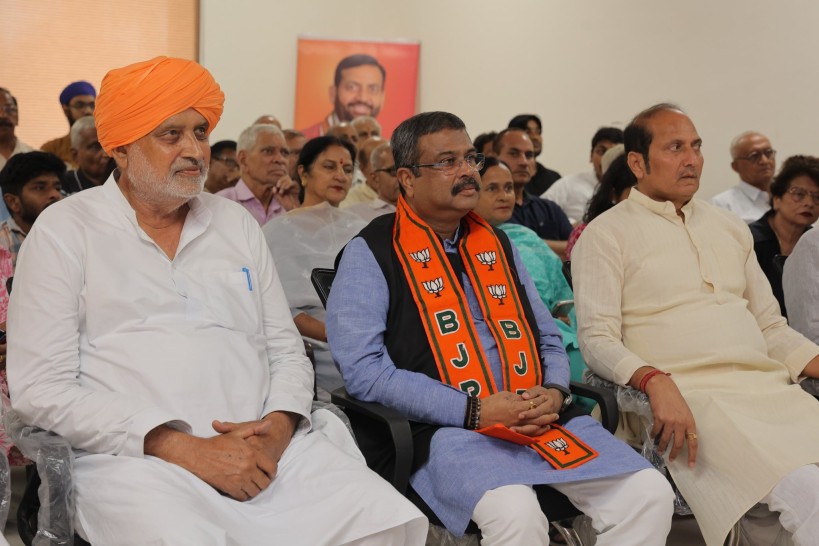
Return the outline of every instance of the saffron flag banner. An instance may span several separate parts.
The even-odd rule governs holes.
[[[295,113],[294,126],[310,138],[322,135],[332,126],[362,115],[374,116],[382,126],[382,136],[387,140],[399,123],[415,114],[420,50],[419,41],[358,41],[300,37],[298,43]]]

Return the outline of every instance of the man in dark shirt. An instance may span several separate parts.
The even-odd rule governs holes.
[[[516,202],[510,222],[523,225],[535,231],[560,258],[564,259],[567,240],[572,230],[569,219],[556,203],[530,195],[524,190],[532,179],[532,167],[535,155],[532,141],[524,130],[516,128],[509,128],[501,132],[495,139],[494,148],[498,159],[506,164],[512,173],[516,197]]]
[[[77,165],[77,169],[66,172],[62,181],[62,190],[64,194],[68,195],[103,184],[110,175],[114,167],[112,160],[105,152],[99,143],[93,115],[80,117],[72,126],[69,134],[71,146],[70,150],[73,164]]]
[[[508,124],[508,128],[518,128],[524,130],[532,142],[534,149],[534,158],[541,156],[543,143],[542,134],[542,126],[540,118],[533,114],[522,114],[514,117]],[[561,174],[546,167],[538,162],[534,162],[535,171],[525,189],[530,195],[539,196],[543,194],[554,182],[561,178]]]

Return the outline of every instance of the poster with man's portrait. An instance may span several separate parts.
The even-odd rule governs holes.
[[[420,44],[416,42],[361,41],[312,38],[299,38],[298,47],[295,110],[295,127],[311,138],[322,135],[333,125],[364,115],[375,117],[382,126],[382,136],[388,140],[397,125],[415,113]]]

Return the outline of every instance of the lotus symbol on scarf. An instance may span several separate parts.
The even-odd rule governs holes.
[[[499,305],[504,305],[503,301],[506,297],[507,293],[506,285],[502,284],[498,284],[496,285],[487,285],[488,290],[491,296],[496,299],[500,300]]]
[[[435,294],[435,298],[440,297],[440,292],[444,289],[444,285],[442,277],[439,277],[430,281],[426,281],[422,282],[423,287],[427,292],[431,294]]]
[[[480,252],[475,255],[478,260],[481,264],[489,266],[489,271],[494,271],[493,266],[496,262],[496,252],[492,251],[487,251],[483,252]]]
[[[422,264],[424,268],[428,268],[427,264],[430,260],[430,253],[429,248],[425,248],[421,250],[416,252],[410,252],[409,254],[412,259],[417,262]]]
[[[564,438],[561,437],[555,440],[547,442],[547,445],[556,451],[561,452],[565,452],[565,454],[569,456],[568,445]]]

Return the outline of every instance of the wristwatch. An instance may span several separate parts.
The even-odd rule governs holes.
[[[555,384],[544,384],[543,387],[549,389],[554,389],[559,391],[563,396],[563,401],[558,411],[558,412],[562,412],[566,410],[573,402],[573,398],[571,392],[563,386]]]

